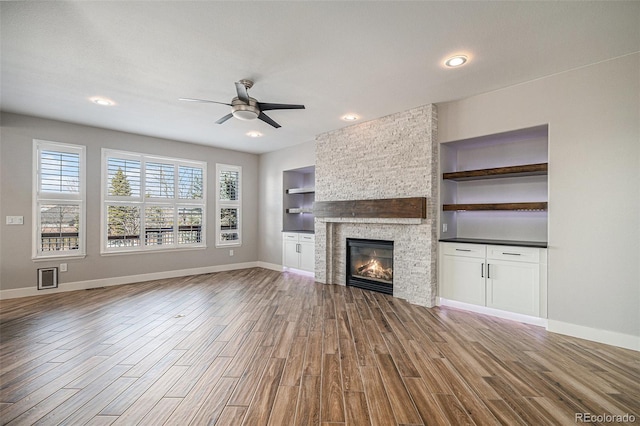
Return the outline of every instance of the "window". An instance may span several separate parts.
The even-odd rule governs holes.
[[[84,256],[86,252],[85,247],[85,146],[67,144],[38,140],[34,140],[34,168],[35,172],[33,205],[34,211],[33,218],[34,226],[33,259],[72,256]]]
[[[205,247],[205,199],[206,163],[172,158],[165,158],[143,154],[103,149],[103,177],[102,252],[107,253]]]
[[[216,197],[217,201],[216,228],[216,247],[231,246],[237,246],[241,245],[241,180],[242,168],[239,166],[216,164]]]

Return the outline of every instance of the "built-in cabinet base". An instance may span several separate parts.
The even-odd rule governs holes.
[[[314,272],[315,266],[315,236],[311,233],[303,233],[283,232],[283,266],[309,272]]]
[[[546,318],[546,300],[547,252],[546,248],[496,245],[453,243],[444,243],[440,242],[439,296],[444,299],[472,305],[482,306],[528,316]]]

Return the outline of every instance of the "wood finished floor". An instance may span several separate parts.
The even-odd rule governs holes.
[[[135,425],[307,425],[410,425],[575,424],[575,413],[632,414],[640,422],[640,353],[545,332],[542,328],[445,308],[425,309],[388,296],[347,287],[318,284],[308,277],[256,268],[83,291],[1,301],[0,392],[0,417],[2,424],[21,425]]]

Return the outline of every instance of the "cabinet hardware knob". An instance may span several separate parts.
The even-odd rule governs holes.
[[[490,276],[490,265],[491,264],[487,263],[487,277],[489,280]]]
[[[481,277],[484,278],[484,263],[482,263],[481,266]]]
[[[471,252],[471,250],[469,249],[459,249],[457,248],[454,250],[458,251],[467,252]]]
[[[504,252],[501,254],[505,255],[520,256],[521,256],[521,253],[514,253]]]

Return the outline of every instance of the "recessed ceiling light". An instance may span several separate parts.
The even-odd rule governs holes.
[[[92,102],[98,105],[105,106],[113,106],[115,103],[112,101],[106,98],[100,97],[94,97],[90,99]]]
[[[257,138],[263,136],[263,134],[259,132],[255,131],[251,131],[247,133],[246,134],[246,135],[252,138]]]
[[[355,114],[347,114],[341,117],[345,121],[355,121],[359,119],[359,118],[360,117]]]
[[[468,61],[468,57],[464,55],[457,55],[447,59],[444,64],[448,67],[458,67],[464,64]]]

